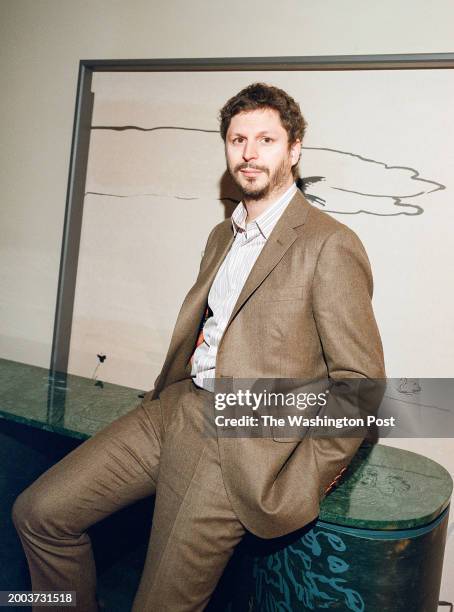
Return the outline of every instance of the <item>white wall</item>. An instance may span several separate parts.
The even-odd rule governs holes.
[[[79,59],[258,56],[453,52],[454,3],[448,0],[384,0],[377,2],[358,0],[326,0],[319,2],[304,0],[260,0],[221,2],[193,1],[111,0],[0,0],[0,131],[2,138],[0,165],[2,195],[0,209],[0,356],[44,366],[49,363],[51,346],[78,67]],[[435,456],[438,443],[432,445]]]

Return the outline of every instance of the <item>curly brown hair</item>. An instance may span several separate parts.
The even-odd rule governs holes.
[[[244,88],[237,94],[228,100],[219,112],[220,128],[220,132],[223,139],[225,141],[228,128],[233,117],[238,113],[243,112],[266,108],[271,108],[276,110],[279,114],[283,127],[287,130],[289,147],[297,140],[302,141],[306,127],[306,122],[302,115],[299,104],[288,94],[283,90],[274,86],[258,82],[250,85]]]

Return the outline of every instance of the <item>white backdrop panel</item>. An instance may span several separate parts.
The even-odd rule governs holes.
[[[102,353],[108,355],[97,374],[104,380],[145,389],[150,389],[163,361],[179,305],[195,279],[208,231],[228,214],[237,195],[225,176],[223,144],[218,132],[217,113],[227,99],[252,81],[264,81],[284,88],[299,102],[309,125],[300,165],[301,176],[307,179],[307,194],[313,203],[357,231],[369,254],[375,278],[374,308],[383,338],[388,376],[452,377],[454,360],[454,327],[451,320],[454,305],[452,241],[453,211],[454,74],[453,70],[374,70],[370,71],[283,72],[95,73],[93,83],[95,99],[70,355],[69,372],[91,377]]]

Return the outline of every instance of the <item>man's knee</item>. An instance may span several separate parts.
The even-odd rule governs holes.
[[[26,490],[16,498],[12,508],[12,519],[17,531],[22,532],[24,528],[27,523],[28,511],[29,506],[26,500]]]
[[[33,484],[20,494],[16,499],[12,508],[12,520],[18,532],[22,534],[32,533],[33,534],[62,531],[56,519],[55,508],[51,497],[39,491],[36,491]]]

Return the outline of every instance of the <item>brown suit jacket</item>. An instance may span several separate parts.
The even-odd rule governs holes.
[[[298,190],[276,225],[258,258],[241,292],[219,345],[216,363],[216,376],[239,378],[296,378],[300,379],[385,378],[382,347],[372,308],[372,277],[366,252],[356,234],[343,224],[310,205]],[[275,439],[253,438],[219,438],[221,464],[227,493],[239,518],[250,531],[264,538],[276,537],[300,528],[315,518],[327,488],[342,468],[348,464],[361,442],[361,438],[308,438],[283,442],[277,435]],[[180,310],[164,365],[153,390],[147,396],[165,400],[167,386],[190,375],[190,361],[207,304],[208,293],[217,271],[233,240],[231,220],[227,219],[215,227],[209,236],[197,279],[187,295]]]

